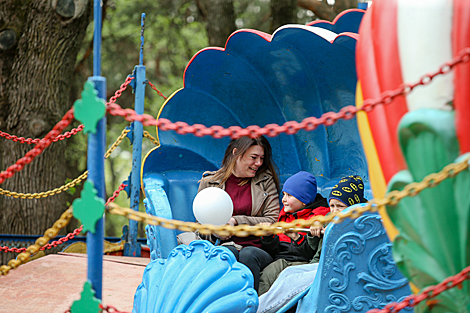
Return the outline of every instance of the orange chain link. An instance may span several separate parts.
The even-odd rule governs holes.
[[[13,135],[11,135],[5,132],[0,131],[0,137],[4,137],[6,139],[11,140],[15,142],[30,144],[38,144],[41,139],[37,138],[36,139],[20,137]],[[70,131],[63,134],[59,135],[51,141],[55,142],[69,138],[73,135],[75,135],[79,132],[83,130],[84,126],[83,124],[82,124],[75,128]]]
[[[468,266],[459,273],[453,276],[447,278],[439,284],[425,288],[421,294],[417,295],[411,295],[407,297],[402,301],[398,303],[394,302],[388,304],[382,309],[373,309],[368,311],[367,313],[394,313],[398,312],[403,309],[408,308],[414,307],[419,303],[427,299],[436,297],[437,296],[444,291],[459,285],[464,281],[470,278],[470,266]]]
[[[162,92],[157,89],[156,86],[149,81],[147,81],[150,87],[156,91],[158,95],[165,99],[166,101],[167,97],[162,94]]]
[[[52,143],[54,138],[59,134],[72,122],[73,118],[73,108],[71,108],[64,116],[44,138],[40,140],[38,144],[34,148],[27,152],[25,156],[19,159],[15,164],[10,166],[4,171],[0,173],[0,185],[7,179],[12,177],[17,172],[23,169],[25,165],[30,163],[45,149]]]
[[[263,135],[271,137],[277,136],[281,133],[293,134],[297,133],[300,129],[311,131],[321,125],[330,126],[340,119],[351,119],[360,111],[370,112],[376,106],[380,104],[386,105],[392,103],[394,98],[408,94],[415,88],[420,85],[426,85],[430,83],[434,77],[450,72],[452,68],[459,64],[470,61],[470,48],[465,48],[460,51],[458,55],[448,62],[444,63],[438,70],[430,74],[423,75],[420,80],[412,84],[405,83],[400,85],[397,89],[383,92],[377,99],[369,99],[365,100],[362,107],[358,108],[352,105],[344,107],[337,113],[331,112],[324,113],[320,118],[312,117],[305,118],[302,122],[293,121],[289,121],[280,126],[276,124],[269,124],[264,127],[253,125],[243,128],[236,126],[225,128],[221,126],[213,126],[209,127],[199,124],[189,125],[184,122],[172,122],[167,119],[161,118],[157,121],[153,116],[146,114],[138,115],[133,109],[123,109],[118,105],[110,101],[108,104],[108,111],[111,115],[120,116],[131,122],[138,121],[147,126],[156,126],[163,131],[172,130],[184,135],[190,133],[198,137],[207,136],[211,136],[215,138],[230,137],[234,139],[244,136],[253,138]],[[132,78],[128,77],[122,86],[129,84]]]

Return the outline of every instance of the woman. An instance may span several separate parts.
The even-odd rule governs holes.
[[[280,211],[279,194],[279,182],[272,159],[272,148],[265,137],[252,138],[246,137],[232,140],[226,149],[221,168],[214,172],[205,172],[199,186],[198,192],[209,187],[217,187],[225,190],[230,196],[233,202],[233,214],[228,223],[233,226],[242,224],[253,225],[265,222],[270,223],[276,222]],[[254,278],[254,288],[258,290],[260,273],[263,268],[273,261],[272,257],[261,248],[260,238],[255,236],[241,237],[232,236],[223,238],[221,244],[231,250],[239,262],[243,263],[252,271]]]

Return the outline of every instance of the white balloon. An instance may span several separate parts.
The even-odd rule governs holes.
[[[217,187],[209,187],[200,191],[193,200],[193,212],[196,220],[202,224],[224,225],[229,221],[233,213],[233,204],[232,200],[227,192]]]

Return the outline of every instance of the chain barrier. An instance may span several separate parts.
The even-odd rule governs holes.
[[[157,89],[156,86],[149,81],[147,81],[150,87],[156,91],[158,95],[165,99],[166,101],[167,97],[162,94],[162,92]]]
[[[436,297],[437,296],[444,291],[452,288],[456,286],[460,286],[462,282],[470,278],[470,265],[464,269],[458,274],[447,278],[439,284],[425,288],[420,294],[416,295],[411,295],[407,297],[402,301],[398,303],[394,302],[388,304],[382,309],[373,309],[368,311],[367,313],[395,313],[400,311],[400,310],[413,307],[424,300]]]
[[[100,304],[99,307],[104,311],[102,312],[115,313],[131,313],[129,312],[121,311],[110,305],[108,305]]]
[[[74,117],[73,112],[73,108],[71,108],[46,136],[37,143],[35,147],[28,152],[25,156],[20,159],[13,165],[12,165],[5,170],[0,173],[0,184],[2,184],[6,179],[10,178],[17,172],[22,170],[26,164],[31,163],[34,159],[36,157],[55,140],[64,129],[73,121]],[[115,93],[115,95],[109,99],[111,100],[107,104],[115,103],[117,99],[127,87],[133,79],[132,77],[127,77],[126,80]]]
[[[36,193],[22,193],[14,192],[6,190],[0,188],[0,195],[4,195],[10,197],[25,199],[33,199],[44,198],[58,194],[67,190],[71,188],[80,183],[87,178],[88,172],[89,171],[85,171],[82,175],[70,182],[58,188],[44,192]],[[122,141],[130,130],[124,129],[121,134],[116,140],[113,144],[108,150],[103,158],[107,159],[116,148]],[[148,135],[153,138],[150,134]]]
[[[150,134],[148,131],[144,131],[143,133],[144,137],[148,138],[154,145],[159,146],[160,146],[160,144],[158,140],[152,136]]]
[[[28,262],[30,256],[36,253],[40,250],[48,249],[50,248],[41,248],[49,246],[56,246],[70,239],[74,236],[79,234],[83,228],[83,225],[82,225],[72,233],[60,239],[49,244],[47,244],[51,239],[57,236],[58,232],[68,224],[73,216],[73,208],[69,207],[54,224],[52,228],[50,228],[45,232],[44,236],[37,239],[34,245],[31,245],[18,255],[16,259],[13,259],[8,262],[8,265],[4,265],[0,266],[0,275],[7,275],[11,269],[15,269],[22,264]],[[109,205],[119,194],[127,185],[121,184],[117,190],[113,192],[113,196],[110,197],[105,204],[105,206]]]
[[[82,231],[83,225],[71,233],[67,234],[66,236],[43,247],[40,250],[50,249],[71,239]],[[129,130],[124,129],[114,144],[110,147],[105,155],[106,159],[112,152],[122,141],[125,137]],[[4,246],[0,246],[0,252],[13,252],[18,253],[25,252],[27,248],[11,248]],[[121,184],[119,188],[113,194],[108,200],[105,205],[107,205],[115,200],[115,199],[119,194],[127,185]],[[77,181],[79,182],[87,177],[88,171],[87,171],[71,183],[56,189],[65,188],[63,191],[72,186],[64,187]],[[29,195],[41,195],[41,193],[35,194],[22,194],[11,192],[9,194],[25,195],[25,199],[40,198],[38,197],[26,197]],[[0,192],[4,190],[0,188]],[[52,193],[54,191],[47,191]],[[46,195],[42,197],[47,197]],[[19,198],[19,196],[15,198]]]
[[[44,198],[58,194],[67,190],[73,187],[78,184],[82,181],[87,178],[88,170],[81,175],[77,178],[70,182],[60,187],[45,192],[35,193],[21,193],[9,191],[4,189],[0,188],[0,195],[4,195],[9,197],[25,199],[33,199]]]
[[[10,140],[24,144],[24,143],[29,144],[37,144],[42,140],[38,138],[36,139],[20,137],[13,135],[11,135],[5,132],[0,131],[0,137],[4,137],[6,139]],[[73,135],[75,135],[79,132],[83,130],[84,126],[83,124],[82,124],[75,128],[70,131],[63,134],[59,135],[51,141],[55,142],[69,138]]]
[[[80,227],[76,229],[71,233],[70,233],[56,241],[54,241],[45,245],[38,250],[43,251],[45,251],[44,250],[53,248],[68,241],[69,239],[73,239],[76,235],[77,237],[83,229],[83,225],[80,226]],[[28,248],[9,248],[5,246],[3,247],[0,246],[0,251],[3,252],[10,252],[19,253],[26,252]]]
[[[126,184],[122,183],[117,190],[114,191],[112,196],[109,198],[105,204],[105,206],[109,205],[110,203],[114,201],[117,196],[119,196],[120,192],[126,188],[124,187],[128,187],[127,186]]]
[[[16,258],[9,261],[8,265],[4,265],[0,266],[0,275],[7,275],[11,269],[15,269],[24,263],[28,262],[30,256],[36,253],[44,246],[53,238],[57,236],[58,232],[63,228],[69,223],[73,216],[73,211],[72,207],[69,207],[54,224],[52,227],[46,230],[43,237],[39,237],[35,242],[35,244],[28,247],[25,252],[20,253]]]
[[[221,126],[213,126],[209,127],[199,124],[189,125],[184,122],[172,122],[167,119],[161,118],[158,121],[150,115],[146,114],[138,115],[131,109],[123,109],[118,105],[114,103],[108,103],[108,111],[111,115],[120,116],[131,122],[138,121],[147,126],[156,126],[163,131],[172,130],[184,135],[190,133],[198,137],[207,136],[211,136],[215,138],[230,137],[234,139],[244,136],[248,136],[252,138],[263,135],[271,137],[277,136],[281,133],[294,134],[303,129],[309,131],[316,129],[319,125],[331,126],[340,119],[351,119],[360,111],[368,112],[374,109],[378,105],[382,104],[385,105],[389,104],[398,96],[406,95],[419,85],[426,85],[430,83],[434,77],[443,74],[450,72],[452,68],[459,64],[470,61],[470,48],[465,48],[460,51],[458,55],[448,62],[444,63],[438,70],[430,74],[423,75],[420,80],[413,84],[402,83],[397,89],[383,92],[377,99],[369,99],[365,100],[362,107],[348,106],[342,108],[338,113],[332,112],[324,113],[320,118],[310,117],[306,118],[301,122],[289,121],[280,126],[276,124],[271,124],[261,127],[254,125],[243,128],[236,126],[225,128]]]
[[[38,144],[34,148],[27,152],[25,156],[19,159],[16,163],[0,173],[0,184],[2,184],[6,179],[10,178],[17,172],[23,169],[25,165],[31,163],[34,159],[36,157],[53,142],[53,138],[57,136],[72,122],[73,118],[73,108],[71,108],[64,116],[44,138],[40,140]]]
[[[133,220],[170,229],[177,229],[183,231],[197,231],[203,234],[209,234],[213,233],[223,236],[235,236],[244,237],[250,235],[261,236],[282,233],[288,230],[295,231],[297,227],[302,228],[311,226],[317,221],[323,224],[330,222],[335,223],[339,223],[347,218],[356,219],[367,212],[376,212],[381,207],[388,205],[394,206],[405,197],[418,195],[424,189],[434,187],[447,178],[454,177],[459,173],[469,168],[470,155],[460,162],[456,163],[452,163],[443,168],[440,172],[427,175],[422,181],[409,184],[400,191],[393,191],[386,194],[385,198],[381,199],[372,199],[366,205],[354,208],[346,212],[340,212],[336,214],[330,214],[327,216],[316,216],[308,220],[298,219],[289,223],[283,222],[277,222],[271,225],[239,225],[235,226],[225,225],[218,226],[207,224],[201,224],[193,222],[186,222],[166,219],[129,209],[121,208],[108,208],[108,213],[120,215]]]
[[[109,305],[99,304],[99,307],[102,311],[102,313],[104,312],[113,313],[129,313],[131,312],[121,311],[119,310],[113,306]],[[71,313],[71,309],[70,308],[63,313]]]

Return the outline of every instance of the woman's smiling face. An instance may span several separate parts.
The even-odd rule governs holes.
[[[236,161],[235,166],[233,173],[236,177],[241,178],[250,178],[255,176],[258,169],[263,164],[264,154],[264,148],[258,145],[254,145],[247,149],[244,155],[239,157]],[[235,148],[233,152],[235,154]]]

